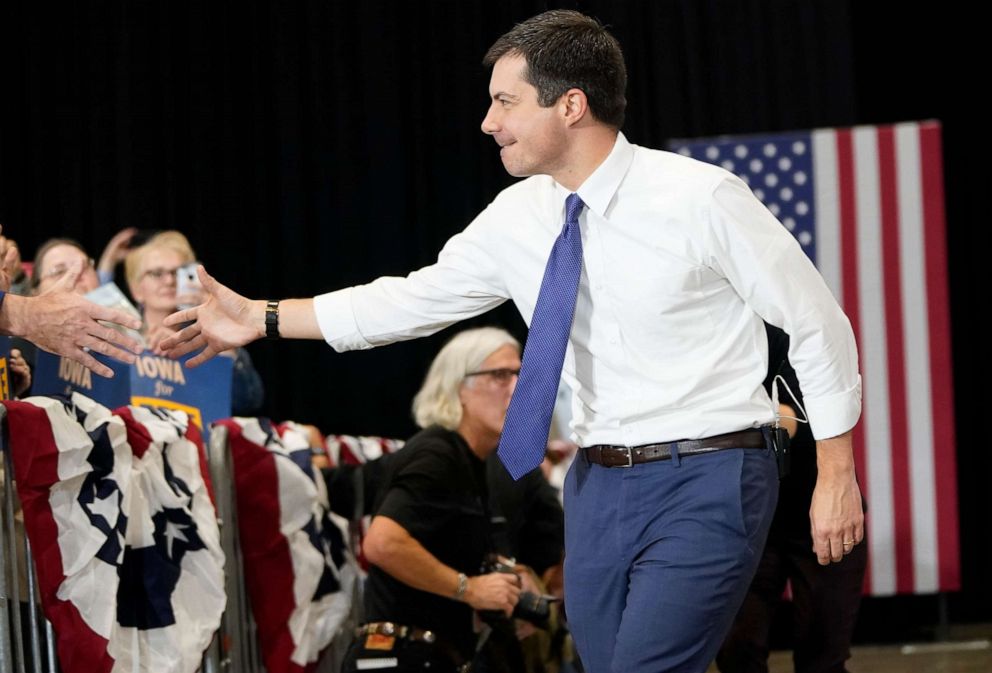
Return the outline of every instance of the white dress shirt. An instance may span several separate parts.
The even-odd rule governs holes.
[[[772,421],[774,413],[762,385],[769,364],[763,319],[784,329],[791,337],[789,357],[799,377],[815,438],[833,437],[852,428],[860,414],[861,395],[855,344],[849,322],[825,284],[796,241],[740,180],[723,169],[672,153],[632,146],[621,133],[610,155],[577,191],[586,205],[580,217],[584,261],[574,319],[561,377],[572,390],[572,438],[581,446],[601,444],[635,445],[732,432]],[[315,297],[315,312],[325,340],[338,351],[362,349],[427,335],[512,299],[529,325],[550,251],[563,225],[566,190],[548,176],[534,176],[505,189],[464,231],[448,240],[435,263],[403,278],[393,277]]]

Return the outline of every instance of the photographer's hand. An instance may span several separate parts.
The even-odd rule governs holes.
[[[442,563],[410,535],[408,531],[395,521],[383,515],[377,515],[373,519],[363,544],[363,550],[368,560],[396,579],[412,587],[456,600],[460,581],[458,571]],[[499,610],[511,615],[520,593],[520,580],[517,574],[496,572],[467,578],[464,594],[459,598],[477,610]]]
[[[468,578],[468,585],[463,600],[476,610],[499,610],[510,616],[519,599],[521,589],[519,576],[513,573],[496,572]]]

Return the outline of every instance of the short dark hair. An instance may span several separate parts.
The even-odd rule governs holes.
[[[523,55],[527,64],[525,79],[538,90],[538,102],[543,107],[551,107],[569,88],[579,88],[585,93],[592,113],[596,119],[618,129],[623,125],[626,102],[625,93],[627,77],[623,55],[619,43],[598,21],[579,12],[567,10],[551,10],[524,21],[496,40],[484,57],[483,64],[490,67],[505,56]]]

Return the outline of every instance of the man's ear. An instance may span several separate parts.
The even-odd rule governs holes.
[[[575,88],[571,88],[563,94],[561,99],[560,99],[563,111],[563,117],[567,126],[571,126],[583,120],[590,114],[586,95],[581,89]]]

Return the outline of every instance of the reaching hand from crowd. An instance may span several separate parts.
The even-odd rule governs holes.
[[[130,244],[132,239],[138,230],[133,227],[129,227],[122,230],[113,236],[104,249],[100,257],[97,267],[98,272],[112,274],[116,268],[124,259],[127,255],[130,249]]]
[[[10,387],[11,397],[15,398],[19,397],[30,388],[32,380],[31,375],[31,370],[19,349],[13,348],[10,352],[9,366],[10,378]]]
[[[82,364],[101,376],[113,377],[112,369],[94,359],[89,351],[97,352],[131,364],[141,349],[139,342],[98,321],[113,323],[134,329],[140,328],[140,321],[122,311],[96,305],[72,291],[76,281],[85,266],[77,264],[60,278],[50,289],[35,297],[6,296],[0,314],[0,333],[20,336],[34,343],[41,349],[67,357]]]
[[[12,240],[0,235],[0,290],[5,291],[9,290],[13,281],[16,279],[18,269],[20,265],[20,256],[16,243]],[[2,232],[2,226],[0,226],[0,232]]]

